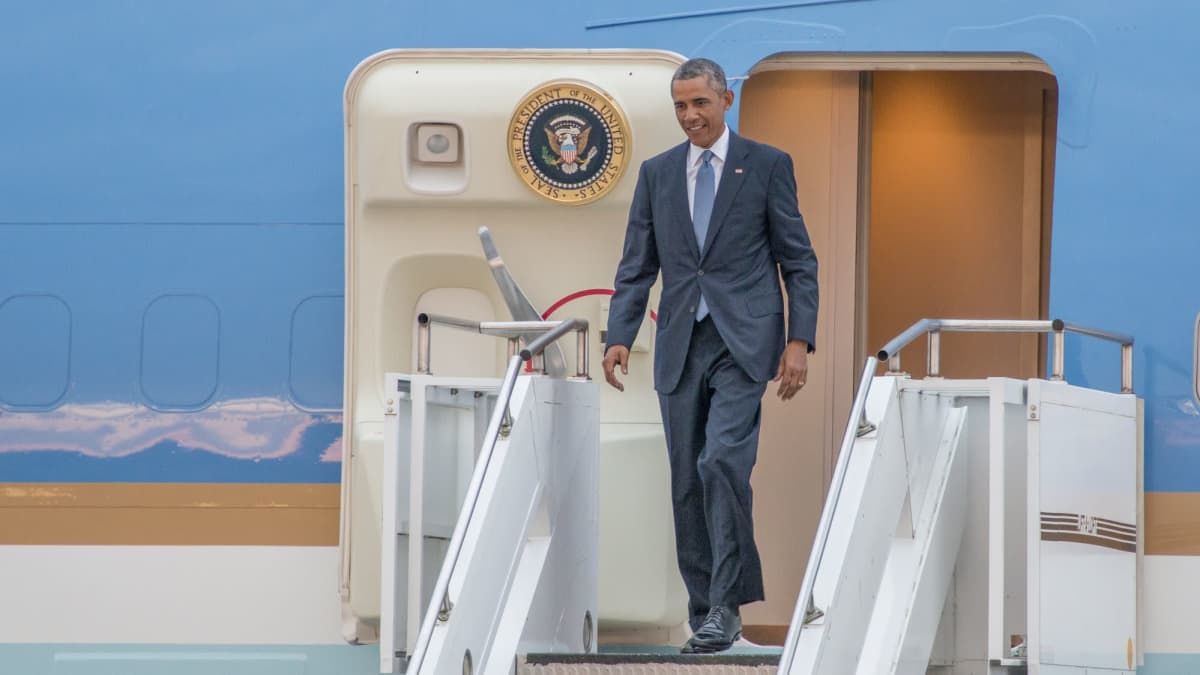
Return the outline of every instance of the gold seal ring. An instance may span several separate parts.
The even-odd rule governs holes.
[[[631,144],[629,124],[623,112],[612,97],[598,88],[580,81],[560,80],[539,85],[519,102],[511,118],[508,129],[508,156],[515,173],[525,186],[547,200],[565,205],[583,205],[601,198],[615,187],[629,162]]]

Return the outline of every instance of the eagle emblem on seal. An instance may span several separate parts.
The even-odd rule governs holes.
[[[589,163],[598,155],[598,148],[587,146],[591,128],[580,118],[570,115],[563,115],[550,121],[543,129],[547,138],[547,147],[543,148],[542,161],[545,165],[559,169],[569,177],[581,169],[586,171]]]

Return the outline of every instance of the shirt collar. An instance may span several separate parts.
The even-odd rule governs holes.
[[[717,140],[709,149],[713,152],[714,158],[723,162],[727,156],[730,136],[730,130],[727,123],[721,135]],[[693,144],[689,143],[689,166],[697,165],[700,161],[700,158],[705,149]]]

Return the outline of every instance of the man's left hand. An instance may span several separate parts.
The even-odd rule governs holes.
[[[785,401],[790,400],[805,384],[807,376],[807,360],[808,346],[804,341],[794,340],[788,342],[781,357],[776,376],[772,381],[780,381],[778,396]]]

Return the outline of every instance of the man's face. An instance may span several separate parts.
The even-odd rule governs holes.
[[[707,77],[701,76],[695,78],[673,81],[672,86],[672,96],[678,121],[691,143],[703,148],[709,148],[721,135],[725,129],[724,114],[731,106],[734,96],[732,91],[727,89],[723,94],[718,94],[710,85]]]

